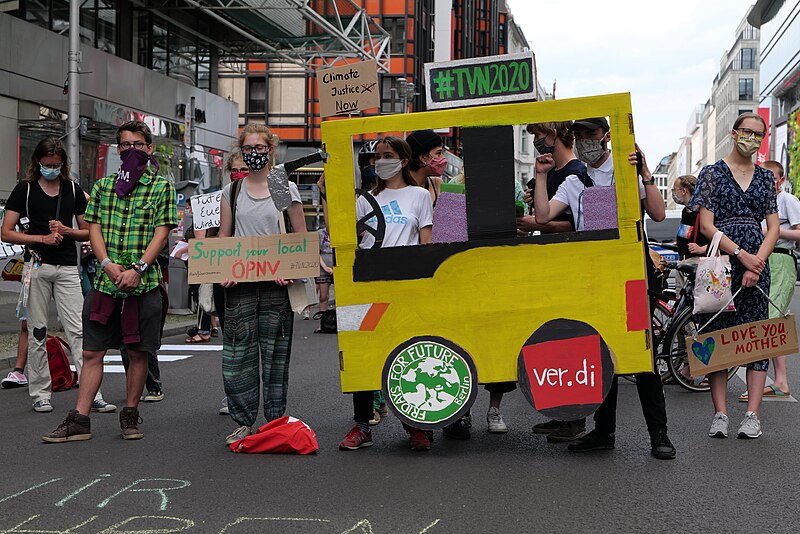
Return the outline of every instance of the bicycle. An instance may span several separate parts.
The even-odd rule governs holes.
[[[660,292],[650,292],[653,306],[653,340],[657,366],[663,382],[662,364],[669,374],[679,385],[690,391],[709,391],[710,386],[703,375],[692,377],[687,374],[689,368],[686,338],[695,336],[698,327],[693,320],[693,294],[696,265],[677,262],[667,262],[667,268],[683,273],[687,276],[686,284],[679,292],[664,290]],[[728,369],[727,379],[730,380],[736,373],[738,367]],[[670,250],[678,250],[673,245],[657,244]],[[670,306],[673,298],[676,304]]]

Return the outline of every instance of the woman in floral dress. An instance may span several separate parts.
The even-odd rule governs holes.
[[[735,299],[736,312],[722,312],[703,331],[713,331],[768,318],[769,268],[766,262],[778,238],[779,230],[773,173],[754,164],[752,158],[766,135],[766,125],[761,117],[753,113],[742,113],[735,122],[730,135],[735,145],[726,157],[712,165],[704,167],[699,174],[696,189],[688,207],[699,212],[700,231],[710,240],[718,230],[724,233],[719,246],[722,252],[730,255],[732,270],[732,292],[742,289]],[[758,415],[765,383],[769,360],[765,359],[747,364],[747,390],[751,392],[745,416],[738,430],[738,438],[758,438],[762,433]],[[727,385],[727,372],[723,370],[708,374],[715,413],[709,433],[709,437],[726,438],[729,431],[726,401]],[[714,314],[699,314],[694,318],[698,327],[705,324]],[[767,234],[762,234],[761,223],[766,218]]]

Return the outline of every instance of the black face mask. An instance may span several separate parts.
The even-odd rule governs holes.
[[[362,184],[375,184],[377,180],[377,174],[375,170],[375,165],[368,165],[363,168],[361,173],[362,179]]]
[[[269,153],[260,153],[252,152],[247,154],[243,154],[243,160],[252,172],[257,172],[261,170],[266,167],[269,161]]]
[[[546,154],[552,154],[554,151],[554,145],[546,145],[546,137],[533,142],[536,151],[543,155]]]

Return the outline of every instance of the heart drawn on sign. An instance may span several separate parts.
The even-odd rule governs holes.
[[[708,365],[715,347],[715,341],[713,337],[709,337],[702,343],[696,341],[692,343],[692,352],[704,365]]]

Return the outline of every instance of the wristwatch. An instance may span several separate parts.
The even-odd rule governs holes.
[[[128,266],[136,272],[142,277],[149,267],[148,264],[141,260],[140,260]]]
[[[741,248],[739,247],[737,247],[733,252],[734,257],[738,257],[741,251]]]
[[[647,185],[653,185],[655,184],[655,180],[651,175],[651,179],[649,180],[642,180],[642,184],[646,186]]]

